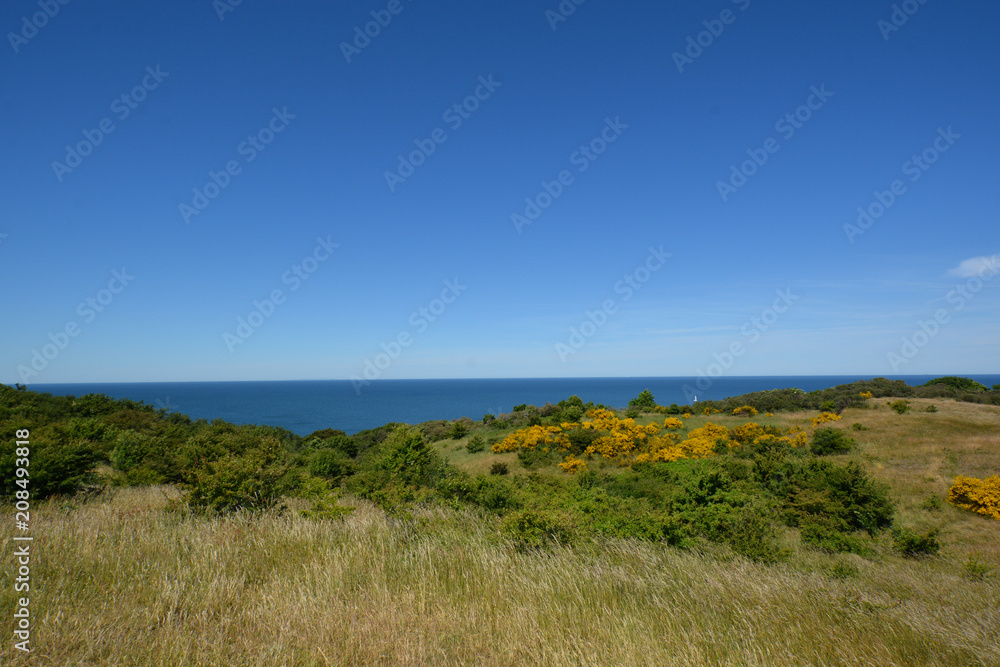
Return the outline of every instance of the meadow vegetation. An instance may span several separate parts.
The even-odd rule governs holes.
[[[653,665],[1000,665],[1000,520],[1000,410],[997,392],[946,378],[919,388],[879,378],[808,393],[781,389],[688,406],[659,406],[647,390],[621,410],[575,398],[544,406],[518,406],[512,413],[415,425],[391,424],[352,435],[329,429],[302,437],[279,428],[192,420],[141,404],[98,396],[58,397],[0,386],[0,429],[9,444],[16,429],[31,429],[31,493],[37,561],[32,565],[35,650],[29,659],[3,648],[13,665],[417,665],[430,664]],[[0,592],[4,622],[10,625],[17,594],[7,585]],[[5,507],[12,517],[13,475],[3,476]],[[13,452],[4,447],[0,467],[14,470]],[[15,531],[9,520],[0,529],[8,545]]]

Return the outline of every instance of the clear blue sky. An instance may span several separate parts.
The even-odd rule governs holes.
[[[992,1],[904,3],[911,16],[887,2],[585,2],[564,18],[557,2],[267,2],[263,0],[111,3],[58,2],[11,0],[0,9],[2,150],[0,382],[12,383],[332,378],[382,378],[696,375],[716,362],[726,375],[1000,373],[1000,268],[983,260],[1000,254],[999,6]],[[282,290],[271,316],[251,315],[267,298]],[[429,153],[412,172],[399,161],[420,148]],[[858,207],[882,214],[858,226]],[[240,329],[238,317],[261,325]]]

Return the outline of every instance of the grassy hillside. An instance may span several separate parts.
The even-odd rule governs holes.
[[[81,480],[84,493],[32,500],[32,654],[28,658],[4,641],[3,664],[117,665],[993,665],[1000,664],[1000,522],[949,505],[947,492],[956,474],[983,478],[1000,473],[1000,406],[908,395],[904,414],[890,407],[899,397],[868,398],[825,425],[857,440],[846,453],[819,455],[769,439],[731,444],[705,459],[622,466],[620,461],[591,456],[586,474],[566,475],[558,457],[494,453],[489,446],[534,422],[576,416],[573,404],[520,411],[481,422],[427,423],[419,430],[388,427],[350,437],[332,431],[301,438],[277,430],[191,422],[132,405],[79,401],[76,406],[28,394],[5,396],[4,426],[29,421],[34,433],[53,438],[48,456],[60,461],[60,442],[97,466]],[[866,532],[840,515],[832,485],[855,468],[854,489],[884,490],[892,510],[889,525]],[[192,493],[212,494],[233,470],[278,496],[256,510],[192,506]],[[814,433],[812,409],[752,417],[757,424]],[[941,548],[933,555],[905,555],[898,545],[903,528],[915,536],[932,535]],[[749,419],[720,413],[684,419],[685,435],[711,422],[733,431]],[[5,637],[11,637],[17,595],[8,583],[0,591]],[[850,550],[803,539],[818,526],[843,536]],[[664,423],[662,413],[637,415],[636,424]],[[6,520],[0,530],[7,546],[18,531]],[[5,581],[13,582],[17,564],[6,558]],[[740,555],[748,540],[768,550]],[[485,450],[469,453],[468,442],[482,437]],[[495,464],[506,464],[508,474],[488,474]],[[814,487],[817,469],[833,475]]]

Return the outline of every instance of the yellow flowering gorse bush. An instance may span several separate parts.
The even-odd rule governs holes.
[[[570,445],[569,439],[564,435],[560,427],[535,425],[517,431],[509,435],[502,441],[492,446],[492,451],[498,453],[528,449],[532,450],[542,446],[543,448],[557,446],[562,449],[569,449]]]
[[[586,462],[570,451],[572,444],[567,434],[577,429],[593,430],[600,433],[582,453],[588,457],[599,456],[623,466],[644,462],[666,462],[690,458],[704,458],[714,454],[718,446],[732,447],[738,444],[754,443],[763,438],[775,438],[786,442],[793,446],[801,446],[807,443],[807,435],[795,426],[782,435],[780,430],[750,422],[737,426],[731,431],[723,426],[709,422],[702,427],[693,429],[684,438],[675,431],[684,428],[684,423],[676,418],[666,418],[662,426],[655,422],[644,426],[637,424],[633,418],[620,418],[613,411],[601,408],[588,411],[586,415],[589,419],[581,422],[566,422],[558,426],[531,426],[512,433],[502,441],[493,445],[492,450],[498,453],[522,450],[563,451],[567,457],[559,465],[566,473],[573,474],[587,469]]]
[[[749,405],[745,405],[735,408],[732,413],[734,416],[747,415],[748,417],[755,416],[759,413],[757,409]]]
[[[811,418],[812,426],[814,428],[823,423],[835,421],[842,419],[841,415],[830,412],[822,412],[818,416]]]
[[[956,477],[949,491],[948,501],[958,507],[1000,520],[1000,475],[995,475],[985,479],[980,479],[963,476]]]
[[[587,465],[584,460],[577,458],[570,454],[566,458],[559,466],[562,470],[569,474],[574,474],[587,470]]]

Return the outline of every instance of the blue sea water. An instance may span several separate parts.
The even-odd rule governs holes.
[[[644,389],[650,389],[659,404],[689,404],[692,387],[700,400],[719,399],[755,391],[794,387],[809,391],[870,378],[859,376],[759,376],[714,378],[708,387],[699,390],[696,378],[668,377],[612,378],[458,379],[424,380],[377,380],[357,393],[349,380],[63,384],[30,384],[28,389],[60,395],[80,395],[96,393],[143,402],[197,419],[220,419],[239,424],[260,424],[280,426],[302,436],[326,428],[340,429],[350,434],[392,422],[418,423],[436,419],[454,419],[465,416],[478,420],[486,413],[501,414],[522,403],[541,405],[577,395],[584,400],[621,408]],[[890,376],[915,386],[926,382],[936,376]],[[968,375],[988,387],[1000,383],[1000,375]]]

